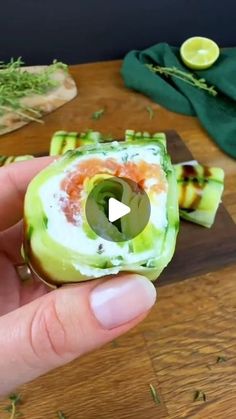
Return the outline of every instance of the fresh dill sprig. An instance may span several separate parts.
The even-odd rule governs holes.
[[[150,64],[146,64],[146,68],[147,66],[152,72],[157,73],[158,73],[167,77],[172,76],[170,77],[175,77],[193,86],[206,91],[210,94],[214,96],[218,94],[214,86],[208,86],[205,79],[203,78],[198,79],[194,74],[183,71],[175,67],[166,67],[155,65]]]
[[[54,60],[52,65],[51,65],[39,72],[35,73],[28,71],[21,66],[24,64],[20,56],[17,60],[11,59],[9,63],[0,62],[0,115],[3,115],[7,112],[11,112],[19,116],[21,120],[42,122],[40,119],[42,115],[41,111],[34,107],[29,107],[23,104],[22,99],[34,95],[42,95],[46,93],[50,90],[57,87],[60,83],[56,80],[53,80],[52,75],[56,70],[61,69],[67,72],[67,66],[63,63]]]

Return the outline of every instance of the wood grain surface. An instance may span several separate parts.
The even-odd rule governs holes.
[[[171,282],[176,282],[197,275],[213,271],[232,263],[236,264],[236,225],[231,217],[225,208],[221,203],[214,224],[210,229],[182,220],[181,219],[179,233],[177,239],[176,251],[171,262],[158,279],[156,283],[163,286]],[[178,163],[193,160],[193,156],[178,134],[174,131],[166,131],[167,137],[168,150],[171,156],[173,163]]]
[[[131,332],[100,350],[42,377],[18,389],[23,395],[23,403],[21,410],[27,419],[56,419],[56,410],[61,409],[68,419],[145,419],[162,418],[235,419],[236,412],[236,265],[232,266],[160,288],[157,303],[148,318]],[[226,173],[226,187],[223,202],[236,223],[236,162],[222,153],[210,139],[195,118],[171,113],[139,94],[126,89],[120,76],[120,61],[112,62],[83,65],[72,67],[72,73],[78,84],[79,95],[75,100],[46,117],[44,126],[33,123],[21,130],[2,137],[0,143],[0,154],[31,154],[43,152],[48,148],[51,135],[58,129],[81,131],[87,128],[92,128],[121,137],[126,128],[139,130],[158,131],[173,129],[179,132],[196,159],[205,164],[223,167]],[[156,387],[161,401],[160,405],[153,402],[149,389],[150,383]],[[90,116],[94,111],[105,107],[105,115],[98,121],[93,121]],[[206,401],[194,401],[195,390],[202,390],[206,395]],[[150,121],[146,105],[153,106],[154,118]],[[226,362],[216,362],[219,355],[227,358]],[[0,413],[0,419],[8,418],[8,414]],[[6,402],[0,403],[0,412]]]

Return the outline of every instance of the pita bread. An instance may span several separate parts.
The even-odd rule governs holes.
[[[20,101],[24,106],[33,107],[40,111],[42,114],[42,116],[49,113],[62,106],[66,103],[72,100],[77,94],[77,88],[75,82],[69,73],[60,69],[51,74],[52,79],[58,81],[59,85],[51,90],[47,93],[43,95],[37,95],[35,94],[28,97],[23,97]],[[7,112],[0,116],[0,135],[2,135],[20,128],[30,123],[30,121],[22,119],[19,115],[13,112]],[[33,73],[37,73],[41,72],[47,68],[47,66],[34,66],[30,67],[22,67],[22,69]]]

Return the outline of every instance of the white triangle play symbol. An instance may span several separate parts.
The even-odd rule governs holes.
[[[117,200],[114,198],[110,198],[108,202],[108,218],[110,222],[113,222],[121,218],[127,214],[131,212],[130,207]]]

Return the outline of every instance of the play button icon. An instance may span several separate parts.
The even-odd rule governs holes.
[[[130,207],[129,207],[121,202],[114,198],[110,198],[108,201],[108,220],[111,222],[113,222],[121,218],[129,213],[130,213]]]
[[[85,213],[88,224],[92,231],[86,233],[93,237],[92,232],[104,239],[111,241],[119,242],[131,240],[141,233],[148,223],[150,215],[150,204],[148,196],[142,187],[138,184],[130,179],[119,177],[106,177],[105,179],[98,176],[94,186],[87,198],[85,206]]]

